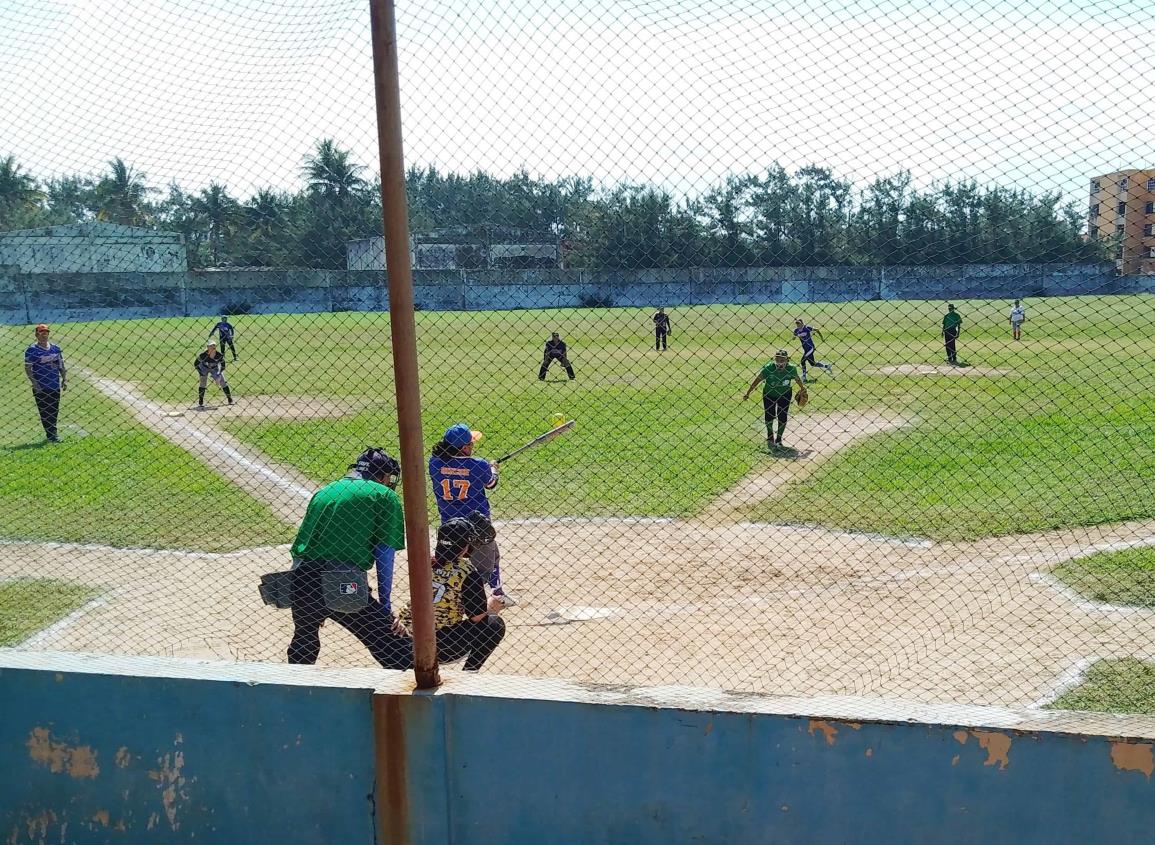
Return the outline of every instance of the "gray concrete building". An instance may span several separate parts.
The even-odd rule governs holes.
[[[95,222],[0,232],[0,267],[5,267],[9,273],[32,274],[75,273],[138,273],[183,272],[188,270],[184,238],[181,234],[100,222]]]
[[[414,233],[410,240],[411,267],[416,270],[550,269],[560,267],[560,249],[556,240],[548,240],[546,235],[501,227],[487,227],[473,226]],[[385,239],[379,236],[347,242],[347,271],[385,270]]]

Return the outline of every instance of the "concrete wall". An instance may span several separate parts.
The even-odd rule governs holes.
[[[991,298],[1006,299],[1064,295],[1125,293],[1143,290],[1144,277],[1114,277],[1110,264],[1059,264],[1051,265],[993,265],[954,267],[850,268],[708,268],[605,271],[542,269],[512,270],[413,270],[415,303],[422,310],[498,310],[584,307],[667,306],[900,299]],[[0,320],[9,323],[214,315],[222,311],[260,313],[385,310],[389,308],[384,271],[271,270],[158,273],[22,273],[0,264]]]
[[[387,672],[0,651],[0,833],[6,843],[192,841],[269,843],[364,842],[411,843],[795,843],[969,843],[1142,842],[1155,830],[1155,719],[925,705],[878,699],[795,699],[673,687],[651,689],[446,673],[446,685],[434,694],[413,694],[409,675]]]
[[[183,235],[140,228],[101,223],[88,223],[6,232],[0,232],[0,264],[16,268],[21,274],[64,273],[161,273],[186,271],[188,267]]]

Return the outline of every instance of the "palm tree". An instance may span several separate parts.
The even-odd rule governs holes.
[[[222,246],[226,237],[231,233],[240,211],[239,203],[228,195],[226,186],[212,182],[208,188],[201,191],[200,195],[191,202],[190,207],[193,212],[208,229],[208,241],[212,265],[217,266],[220,261]]]
[[[124,225],[143,225],[147,220],[147,195],[153,191],[145,184],[146,174],[135,171],[118,156],[109,162],[109,173],[100,179],[95,188],[95,194],[98,219]]]
[[[340,204],[366,187],[366,182],[359,174],[366,168],[350,161],[350,152],[339,149],[333,139],[323,139],[317,143],[314,153],[306,157],[302,171],[307,181],[309,190],[315,195],[330,201],[335,201]]]
[[[22,225],[40,208],[45,196],[34,177],[24,172],[12,154],[0,160],[0,228]]]

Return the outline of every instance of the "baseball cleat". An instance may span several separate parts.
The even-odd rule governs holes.
[[[506,609],[519,605],[517,599],[512,594],[504,592],[494,593],[494,598],[498,598],[501,602],[504,608]]]

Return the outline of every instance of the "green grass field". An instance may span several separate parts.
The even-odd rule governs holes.
[[[218,477],[182,449],[169,444],[138,424],[129,414],[74,374],[63,397],[60,421],[61,443],[46,444],[23,368],[6,367],[0,370],[0,497],[0,538],[67,541],[129,546],[223,550],[291,540],[291,529],[276,520],[267,507]],[[15,346],[17,332],[6,330]]]
[[[760,366],[781,345],[799,355],[790,331],[795,314],[823,330],[818,356],[837,365],[836,379],[823,377],[811,387],[809,414],[848,409],[885,409],[914,421],[913,427],[865,441],[839,455],[810,478],[751,510],[749,518],[946,539],[959,539],[1155,516],[1149,481],[1155,465],[1155,297],[1032,299],[1024,342],[1011,342],[1003,302],[958,302],[965,324],[959,355],[976,366],[959,376],[885,374],[879,367],[943,362],[937,335],[942,303],[898,302],[675,308],[670,351],[654,353],[649,308],[418,314],[426,442],[431,446],[445,426],[461,419],[487,432],[479,453],[495,457],[546,429],[554,411],[579,420],[575,434],[510,463],[493,498],[498,515],[690,515],[753,469],[775,459],[766,454],[759,397],[740,398]],[[285,540],[287,535],[248,498],[228,489],[197,464],[156,440],[83,387],[71,394],[61,419],[90,432],[59,450],[19,448],[37,440],[35,416],[23,385],[5,375],[2,468],[21,483],[5,485],[5,497],[26,506],[0,518],[3,534],[206,547]],[[357,405],[357,413],[336,419],[247,419],[220,414],[223,428],[320,482],[337,477],[364,445],[397,449],[388,314],[342,313],[237,317],[239,361],[228,373],[241,403],[257,395],[338,398]],[[191,363],[213,322],[212,318],[63,324],[53,334],[70,359],[105,375],[132,381],[158,401],[188,406],[195,401],[196,380]],[[235,522],[207,537],[207,527],[173,519],[211,489],[228,500],[217,512],[235,514]],[[579,379],[570,384],[555,364],[545,385],[535,378],[542,344],[552,329],[565,337]],[[125,515],[118,530],[98,515]],[[184,497],[165,506],[160,490]],[[22,346],[26,336],[12,329],[13,346]],[[60,488],[87,490],[53,499]],[[54,518],[41,525],[46,501]],[[131,487],[117,502],[117,484]]]
[[[1155,715],[1155,666],[1132,657],[1114,660],[1099,660],[1088,670],[1084,682],[1049,705],[1049,709],[1082,710],[1089,711]]]
[[[29,579],[12,580],[0,583],[0,647],[15,645],[34,633],[55,622],[82,605],[96,595],[96,591],[82,586],[46,579]]]
[[[1155,608],[1155,548],[1141,547],[1130,549],[1096,554],[1066,562],[1053,570],[1053,574],[1074,590],[1094,601],[1108,604],[1150,608]]]

